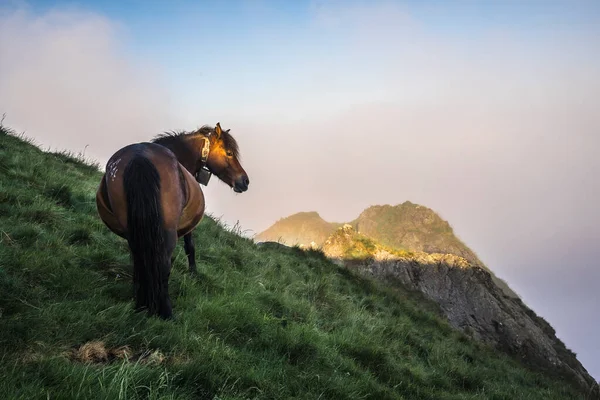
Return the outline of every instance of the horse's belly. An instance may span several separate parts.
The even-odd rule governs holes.
[[[198,225],[204,215],[205,207],[205,199],[202,191],[198,183],[190,173],[182,167],[184,177],[185,177],[187,193],[187,200],[179,220],[178,229],[178,238],[188,233]]]

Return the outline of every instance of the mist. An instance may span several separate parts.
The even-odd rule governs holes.
[[[60,9],[39,15],[26,8],[12,9],[0,9],[0,112],[6,115],[4,124],[34,139],[44,149],[61,150],[66,149],[101,162],[102,166],[114,151],[130,142],[144,140],[169,128],[169,95],[165,85],[160,82],[159,68],[146,65],[142,60],[128,56],[124,44],[127,40],[127,34],[121,26],[101,16],[80,10]]]

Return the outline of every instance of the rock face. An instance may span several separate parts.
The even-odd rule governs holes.
[[[519,357],[525,362],[572,378],[590,391],[590,396],[598,396],[598,385],[576,358],[556,336],[551,326],[522,303],[520,299],[508,296],[494,283],[488,271],[459,256],[447,254],[429,254],[421,252],[403,253],[394,252],[356,233],[350,225],[344,225],[324,243],[323,250],[326,255],[363,274],[393,285],[399,282],[409,288],[420,291],[438,304],[451,325],[476,339],[490,344],[506,352]],[[348,259],[347,254],[361,254],[369,247],[370,256]]]

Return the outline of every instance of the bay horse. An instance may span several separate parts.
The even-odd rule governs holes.
[[[234,138],[217,123],[214,128],[206,126],[192,132],[174,132],[161,134],[151,141],[127,145],[112,155],[108,162],[96,194],[97,209],[101,219],[113,233],[127,240],[133,260],[133,279],[136,311],[141,311],[145,309],[149,315],[157,315],[164,319],[171,319],[173,314],[168,288],[173,253],[178,239],[184,236],[184,248],[188,258],[189,268],[192,273],[196,272],[195,253],[192,232],[202,219],[205,211],[205,199],[199,183],[207,184],[212,173],[238,193],[246,192],[249,185],[249,179],[239,160],[239,148]]]

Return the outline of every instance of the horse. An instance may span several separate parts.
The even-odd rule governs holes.
[[[115,234],[127,240],[133,263],[133,275],[135,306],[136,311],[146,310],[148,315],[168,319],[174,317],[168,290],[168,284],[172,263],[172,255],[178,239],[183,235],[190,273],[196,273],[195,250],[191,231],[202,221],[205,209],[205,199],[199,183],[207,185],[212,173],[239,194],[248,190],[250,181],[239,160],[239,146],[228,130],[223,130],[218,122],[214,128],[206,125],[193,132],[178,131],[160,134],[150,141],[127,145],[114,153],[108,161],[96,194],[97,210],[102,221]]]

